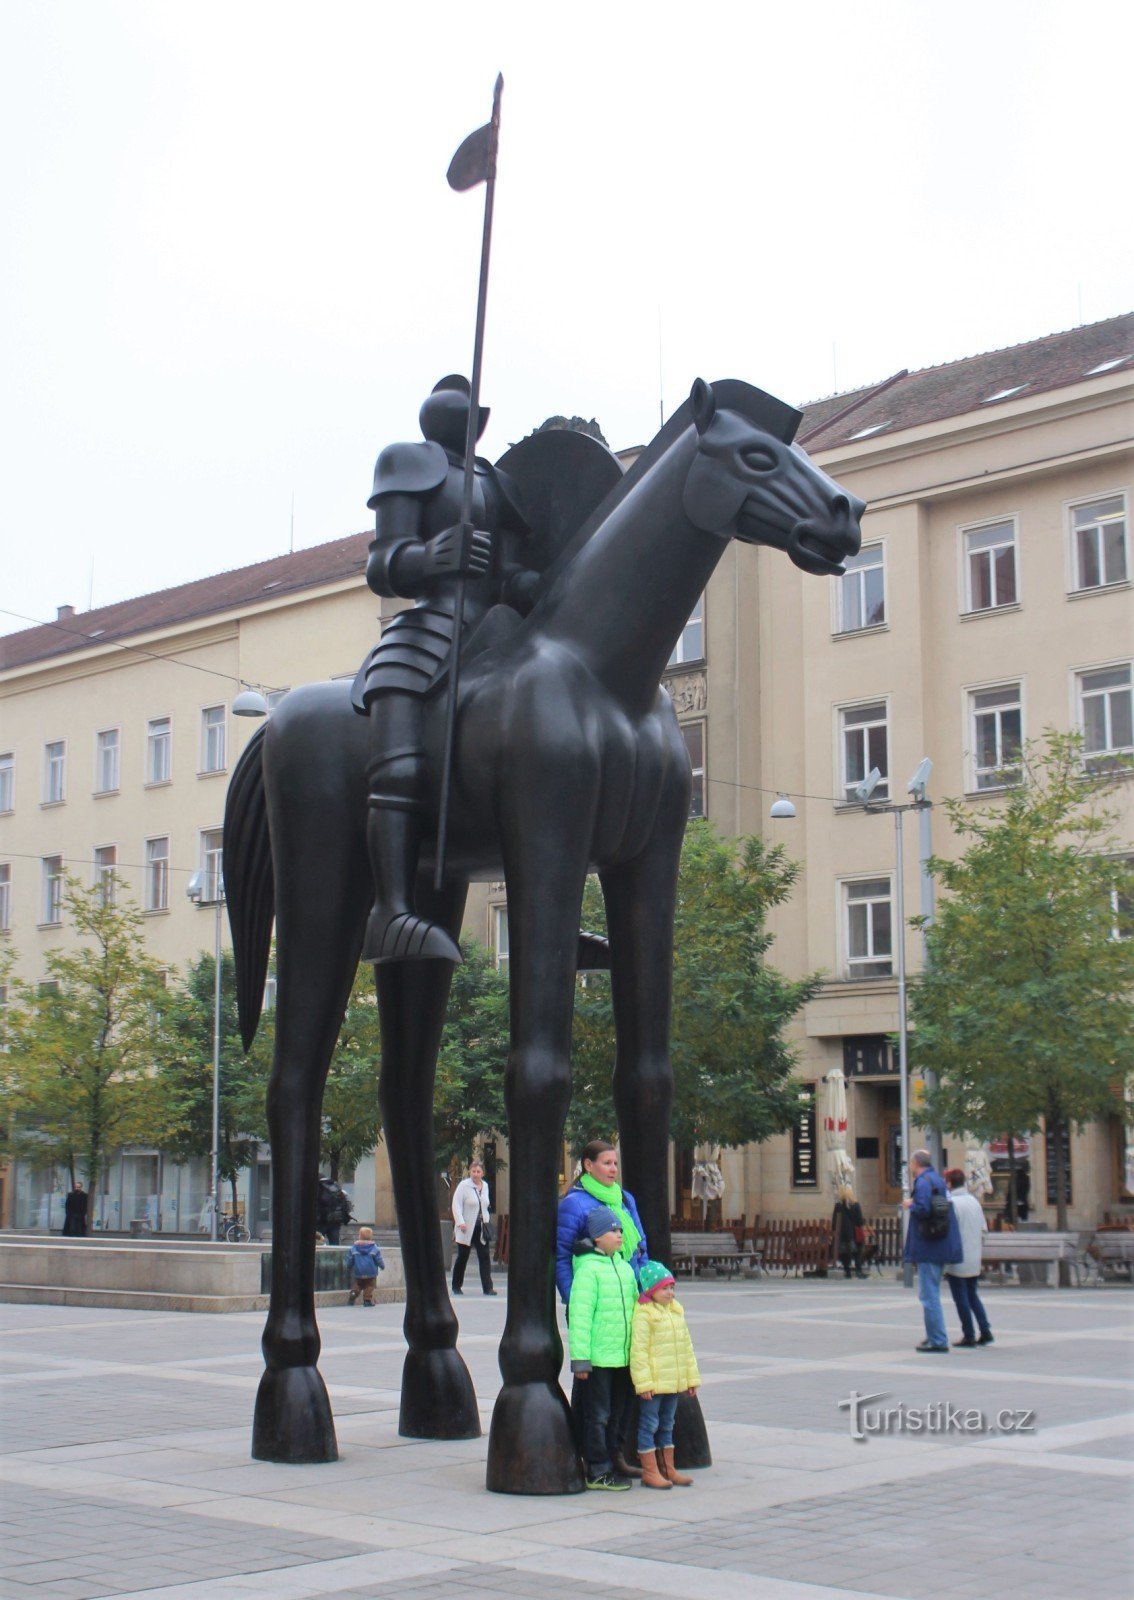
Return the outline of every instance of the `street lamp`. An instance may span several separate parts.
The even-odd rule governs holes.
[[[215,961],[211,1149],[211,1177],[212,1209],[210,1237],[214,1243],[219,1240],[220,1187],[219,1164],[219,1103],[222,993],[221,978],[222,915],[225,902],[223,879],[219,871],[209,872],[198,870],[192,875],[186,893],[197,907],[215,907]]]

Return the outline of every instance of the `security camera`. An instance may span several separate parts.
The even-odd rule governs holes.
[[[200,902],[203,898],[205,887],[205,873],[201,870],[196,870],[190,878],[186,891],[187,897],[196,902]]]
[[[882,776],[879,768],[875,766],[870,771],[864,780],[855,787],[854,792],[855,799],[865,806],[870,800]]]

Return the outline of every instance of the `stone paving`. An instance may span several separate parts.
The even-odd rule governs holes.
[[[706,1380],[702,1398],[715,1459],[692,1489],[543,1499],[489,1495],[484,1488],[485,1441],[423,1444],[396,1436],[402,1306],[331,1308],[322,1312],[323,1370],[334,1401],[342,1460],[323,1467],[276,1467],[249,1459],[250,1414],[260,1368],[261,1314],[214,1316],[33,1306],[0,1306],[0,1406],[4,1600],[368,1600],[530,1597],[555,1600],[600,1590],[617,1600],[680,1596],[693,1600],[909,1600],[930,1593],[952,1600],[1018,1590],[1032,1600],[1134,1595],[1134,1560],[1129,1537],[1134,1479],[1134,1293],[1120,1285],[1091,1290],[990,1289],[986,1298],[997,1343],[932,1359],[913,1352],[922,1330],[915,1296],[891,1281],[697,1282],[681,1290]],[[499,1380],[495,1356],[506,1303],[470,1292],[458,1303],[462,1340],[487,1425]],[[850,1394],[863,1396],[864,1439],[851,1438]],[[1011,1431],[955,1432],[976,1412]],[[906,1431],[875,1431],[888,1407]]]

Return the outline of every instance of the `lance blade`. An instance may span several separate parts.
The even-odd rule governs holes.
[[[495,83],[490,121],[464,140],[449,165],[447,180],[453,189],[464,190],[485,182],[485,200],[478,294],[461,504],[461,537],[466,538],[471,530],[477,432],[495,183],[503,77],[499,74]],[[467,579],[463,573],[458,578],[455,598],[454,629],[450,648],[449,675],[434,882],[434,891],[440,891],[443,884],[454,749],[456,712],[459,684],[459,661]]]

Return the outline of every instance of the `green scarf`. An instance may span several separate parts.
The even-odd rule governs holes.
[[[584,1170],[579,1179],[580,1186],[600,1203],[610,1208],[621,1219],[623,1231],[621,1254],[629,1262],[640,1244],[642,1236],[623,1200],[623,1192],[619,1184],[604,1185],[590,1173]]]

